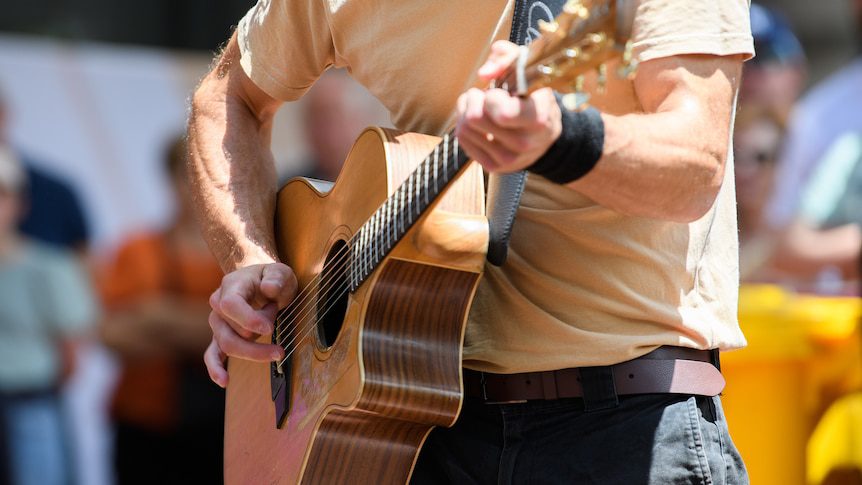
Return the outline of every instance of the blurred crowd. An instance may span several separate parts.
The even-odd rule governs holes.
[[[120,363],[120,372],[104,410],[113,430],[108,460],[116,483],[220,483],[223,392],[208,381],[200,357],[209,340],[207,299],[222,277],[200,234],[190,203],[182,135],[165,146],[162,163],[177,201],[170,222],[136,232],[98,255],[88,249],[88,218],[73,187],[58,175],[46,172],[3,136],[11,119],[0,96],[0,485],[75,483],[74,441],[61,397],[64,385],[74,373],[80,346],[95,343],[107,347]],[[734,138],[734,152],[740,235],[741,276],[742,282],[771,282],[799,291],[829,295],[853,294],[859,290],[862,202],[862,55],[814,86],[809,86],[805,51],[782,13],[754,4],[750,10],[757,57],[746,64],[739,95]],[[355,96],[344,72],[327,75],[310,93],[302,114],[311,157],[303,170],[283,174],[334,180],[355,136],[376,116]],[[862,30],[862,0],[855,0],[854,12]]]
[[[45,171],[3,137],[5,124],[12,122],[0,96],[0,485],[70,484],[78,482],[69,412],[63,405],[62,390],[75,369],[80,347],[93,343],[107,347],[118,360],[120,371],[104,409],[111,421],[110,481],[121,484],[213,484],[221,482],[224,391],[210,382],[200,358],[211,337],[208,321],[210,293],[220,284],[222,273],[203,240],[193,210],[186,169],[187,148],[182,133],[166,145],[161,163],[175,200],[173,215],[165,225],[133,232],[109,249],[95,254],[88,250],[88,220],[74,187],[60,176]],[[281,174],[284,180],[300,175],[334,182],[356,135],[366,126],[377,120],[377,112],[344,72],[329,72],[308,95],[301,115],[309,158],[297,172]]]
[[[734,148],[740,235],[741,279],[745,282],[776,282],[798,290],[837,294],[858,292],[860,249],[862,245],[862,204],[862,56],[858,56],[844,67],[806,90],[807,62],[802,46],[787,22],[780,13],[756,4],[751,7],[751,24],[755,41],[756,57],[745,65],[740,91],[734,135]],[[862,29],[862,1],[855,0],[852,13]]]

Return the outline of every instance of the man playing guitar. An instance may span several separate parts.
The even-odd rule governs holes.
[[[504,40],[515,25],[529,36],[544,13],[559,10],[563,2],[510,0],[382,1],[262,0],[250,10],[193,97],[189,131],[196,196],[211,247],[227,275],[211,299],[213,340],[204,358],[213,381],[228,387],[227,357],[267,362],[284,359],[283,347],[253,341],[272,332],[276,311],[289,303],[298,289],[291,267],[278,259],[273,226],[276,176],[269,146],[273,116],[283,102],[297,99],[330,66],[344,67],[388,108],[398,129],[439,134],[454,126],[461,148],[489,172],[530,171],[512,238],[508,263],[486,268],[467,324],[463,360],[467,401],[453,428],[436,428],[425,443],[413,473],[413,483],[748,483],[744,466],[729,437],[718,394],[724,384],[717,369],[717,351],[742,347],[746,343],[736,322],[737,244],[730,132],[742,61],[753,54],[746,0],[638,1],[631,38],[639,67],[635,80],[612,78],[598,91],[596,77],[587,77],[585,87],[594,92],[587,111],[568,111],[550,89],[539,89],[525,98],[485,86],[515,62],[519,48]],[[677,370],[672,383],[661,376],[664,363]],[[536,395],[534,380],[547,384]]]

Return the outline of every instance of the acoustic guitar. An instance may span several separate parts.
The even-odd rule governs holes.
[[[482,168],[468,159],[451,133],[442,138],[370,127],[358,138],[335,185],[304,178],[291,180],[278,194],[276,226],[279,257],[293,267],[301,289],[293,302],[279,313],[271,340],[286,349],[285,361],[268,364],[235,359],[229,361],[230,384],[227,390],[225,434],[225,479],[228,484],[312,483],[317,484],[402,484],[408,482],[421,445],[434,426],[452,426],[459,413],[463,396],[461,362],[464,331],[470,305],[483,270],[488,239]],[[566,100],[574,108],[583,101],[583,74],[597,70],[600,85],[610,63],[618,69],[626,77],[633,67],[628,41],[635,0],[570,1],[555,22],[540,24],[542,33],[495,84],[520,96],[547,85],[568,94]]]

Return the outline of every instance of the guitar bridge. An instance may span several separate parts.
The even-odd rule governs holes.
[[[290,389],[291,359],[287,358],[284,362],[274,362],[270,363],[270,370],[271,394],[275,409],[275,426],[279,429],[283,426],[289,410],[290,398]]]

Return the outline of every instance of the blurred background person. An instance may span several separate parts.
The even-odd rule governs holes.
[[[765,107],[783,119],[787,118],[803,90],[807,80],[807,60],[802,46],[786,18],[776,10],[753,2],[750,7],[751,30],[754,39],[756,56],[743,65],[743,73],[739,95],[739,111],[751,105]]]
[[[208,297],[220,283],[222,274],[201,236],[192,211],[185,164],[186,148],[184,141],[178,139],[167,149],[165,166],[177,199],[173,221],[163,230],[136,234],[120,244],[115,256],[100,272],[100,288],[107,311],[100,329],[104,342],[120,356],[122,369],[111,407],[116,431],[114,457],[116,477],[119,484],[216,484],[222,481],[222,444],[224,409],[223,391],[209,381],[200,356],[212,337],[207,321],[209,312]]]
[[[775,175],[779,152],[785,140],[787,119],[805,86],[807,78],[807,60],[801,44],[786,18],[778,10],[753,2],[750,7],[751,28],[757,57],[744,64],[734,131],[734,159],[740,238],[740,275],[743,282],[774,280],[776,276],[767,266],[778,240],[765,219],[765,208],[775,189]]]
[[[799,213],[801,197],[816,167],[833,144],[846,133],[862,133],[862,58],[858,39],[862,31],[862,0],[850,0],[847,13],[855,20],[857,32],[857,55],[841,69],[809,90],[794,109],[788,124],[787,140],[781,153],[776,175],[775,191],[767,206],[766,213],[767,223],[776,230],[786,229]],[[791,254],[778,255],[784,259],[795,257]]]
[[[788,278],[813,283],[815,290],[830,293],[853,293],[853,288],[844,288],[846,282],[859,281],[858,270],[862,245],[862,129],[858,132],[849,131],[835,140],[820,159],[816,161],[813,171],[802,192],[797,213],[784,231],[773,259],[773,265],[787,274]]]
[[[745,282],[770,280],[770,276],[764,266],[770,257],[775,244],[775,237],[763,220],[764,208],[774,188],[777,155],[783,141],[785,126],[779,107],[772,104],[754,104],[750,102],[739,106],[734,131],[734,168],[735,172],[740,246],[740,279]]]
[[[8,149],[0,148],[0,429],[4,446],[0,447],[5,455],[0,458],[6,465],[7,478],[12,485],[39,484],[65,484],[73,482],[60,395],[60,388],[76,367],[75,340],[85,336],[96,317],[94,302],[87,279],[73,256],[61,250],[28,239],[19,232],[17,226],[26,210],[26,175],[16,156]]]
[[[326,181],[335,181],[350,150],[364,128],[373,125],[382,124],[383,116],[380,108],[360,85],[353,81],[344,69],[334,69],[327,72],[314,84],[305,97],[301,110],[301,126],[307,146],[307,154],[302,170],[284,177],[285,182],[297,174]]]
[[[83,255],[89,241],[89,229],[86,215],[79,197],[72,185],[65,181],[60,176],[40,167],[39,163],[26,154],[12,148],[8,136],[7,124],[10,116],[2,90],[0,90],[0,146],[4,146],[9,150],[17,152],[26,172],[28,183],[24,195],[27,208],[19,224],[22,233],[40,241],[79,251]]]

